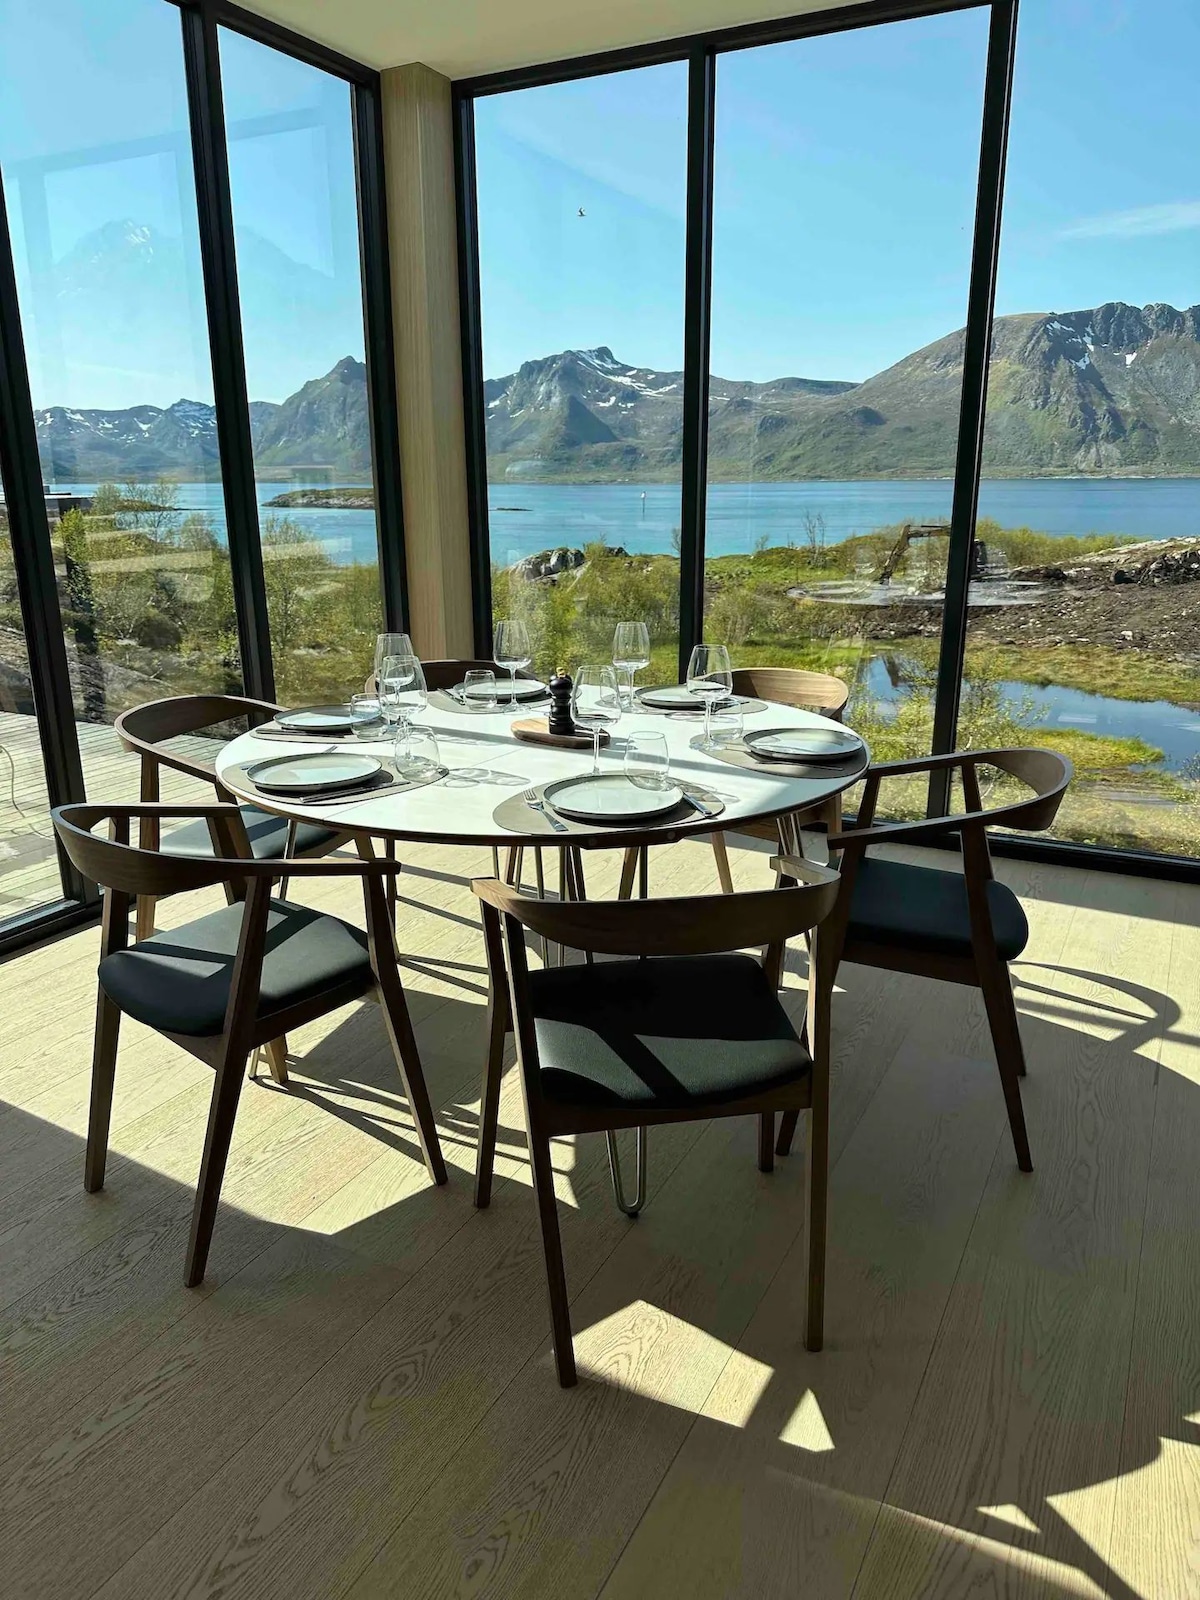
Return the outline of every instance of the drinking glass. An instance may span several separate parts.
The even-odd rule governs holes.
[[[516,705],[516,672],[528,666],[533,658],[528,630],[525,623],[519,620],[504,620],[497,625],[495,635],[494,656],[498,665],[509,670],[511,676],[510,703]]]
[[[440,751],[434,730],[407,722],[399,732],[394,748],[395,765],[402,776],[414,779],[428,778],[441,770]]]
[[[668,785],[670,768],[667,742],[664,735],[657,733],[640,733],[629,736],[624,757],[624,774],[639,787],[651,789],[663,789]]]
[[[398,700],[400,720],[405,726],[410,726],[414,715],[428,705],[428,693],[426,679],[420,662],[414,657],[411,661],[409,672],[398,691]]]
[[[374,673],[376,685],[378,687],[384,661],[390,657],[416,657],[409,636],[405,633],[385,633],[377,636],[375,645],[374,662]]]
[[[711,735],[714,746],[731,746],[740,743],[744,734],[744,714],[740,704],[734,703],[728,706],[715,708],[712,713],[711,722]]]
[[[615,630],[613,648],[613,663],[618,672],[624,671],[628,676],[628,706],[631,710],[634,705],[634,682],[636,673],[650,664],[650,643],[648,626],[644,622],[626,621],[618,624]]]
[[[728,696],[732,689],[732,671],[727,646],[718,644],[699,644],[692,649],[687,672],[687,688],[703,698],[705,709],[705,722],[702,748],[712,749],[711,723],[712,711],[715,702]]]
[[[575,675],[572,692],[572,712],[575,723],[591,729],[593,737],[593,774],[600,772],[599,755],[599,743],[601,730],[614,724],[620,719],[621,707],[616,672],[612,666],[598,665],[585,665],[580,667]]]
[[[463,688],[463,700],[465,705],[480,710],[494,710],[497,706],[496,683],[494,672],[489,669],[475,669],[466,671]]]
[[[359,693],[351,696],[350,703],[353,731],[357,738],[365,740],[376,740],[384,735],[384,722],[378,695],[374,694]]]
[[[377,688],[380,707],[385,722],[392,728],[408,719],[404,715],[404,694],[413,688],[419,667],[416,657],[410,654],[384,657],[377,675]]]

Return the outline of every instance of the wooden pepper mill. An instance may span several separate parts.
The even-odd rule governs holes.
[[[548,731],[551,736],[568,737],[575,735],[577,731],[574,724],[571,709],[571,700],[573,689],[573,683],[571,675],[559,672],[551,678],[548,686],[551,699],[551,704],[548,717]]]

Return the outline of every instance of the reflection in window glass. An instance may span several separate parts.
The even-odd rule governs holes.
[[[351,96],[347,82],[224,29],[220,41],[237,262],[271,639],[278,694],[288,701],[338,699],[362,684],[371,667],[374,638],[382,623],[366,378]]]
[[[482,98],[475,105],[493,608],[495,618],[522,617],[530,623],[539,672],[612,660],[614,626],[621,620],[645,621],[650,631],[652,663],[638,681],[674,681],[677,677],[686,171],[687,67],[673,64]]]
[[[985,446],[978,537],[983,569],[974,590],[967,645],[965,702],[980,720],[963,724],[963,742],[1045,743],[1072,758],[1077,772],[1053,831],[1070,840],[1193,856],[1200,853],[1197,810],[1200,631],[1200,516],[1200,240],[1194,157],[1200,126],[1194,79],[1200,20],[1190,0],[1166,0],[1152,8],[1117,5],[1111,0],[1025,0],[1021,10]],[[1065,38],[1070,38],[1070,72],[1062,71]],[[1101,128],[1120,129],[1113,139],[1095,137]]]
[[[727,54],[718,65],[705,637],[728,643],[736,665],[786,666],[833,674],[853,685],[845,719],[866,735],[877,760],[928,752],[943,600],[978,161],[988,14],[982,9]]]
[[[125,707],[174,692],[240,689],[240,670],[224,527],[178,13],[158,0],[108,0],[101,8],[76,0],[10,0],[0,12],[0,56],[37,65],[7,74],[0,100],[0,145],[32,391],[77,715],[83,724],[107,724]],[[111,734],[83,727],[80,746],[89,781],[115,747]]]

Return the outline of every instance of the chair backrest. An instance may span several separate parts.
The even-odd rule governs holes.
[[[131,708],[116,718],[114,728],[124,748],[156,764],[160,763],[209,781],[215,776],[213,766],[198,759],[160,748],[162,741],[193,733],[244,716],[253,724],[268,720],[281,708],[272,704],[238,696],[201,694],[169,697]]]
[[[1073,775],[1073,766],[1068,759],[1051,750],[1035,748],[1017,748],[975,752],[971,770],[981,765],[992,765],[1023,783],[1034,792],[1028,798],[993,808],[983,813],[988,826],[1001,824],[1024,831],[1040,831],[1052,826]]]
[[[476,880],[472,887],[484,905],[555,943],[596,954],[634,956],[698,955],[733,951],[757,945],[776,946],[817,926],[831,910],[837,898],[839,875],[830,869],[807,862],[809,881],[790,888],[770,889],[728,895],[594,902],[547,901],[521,893],[493,879]]]
[[[851,690],[847,684],[835,676],[798,669],[770,667],[736,668],[733,673],[733,691],[737,694],[809,710],[840,720]]]
[[[508,670],[501,668],[492,660],[440,659],[431,661],[421,660],[427,688],[431,691],[453,688],[460,684],[468,670],[494,671],[499,686],[508,678]],[[364,693],[373,694],[376,688],[375,675],[371,673],[364,684]],[[518,670],[517,678],[530,678],[536,675],[524,670]]]

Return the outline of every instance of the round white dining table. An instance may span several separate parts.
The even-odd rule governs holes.
[[[507,808],[514,826],[498,825],[494,814],[501,802],[557,779],[591,772],[593,752],[520,742],[511,732],[512,711],[454,712],[430,706],[418,713],[413,722],[435,732],[445,773],[437,782],[323,806],[263,793],[244,777],[244,765],[275,756],[310,754],[331,746],[243,734],[222,747],[215,764],[220,783],[240,799],[286,818],[377,839],[464,845],[611,848],[669,843],[691,834],[709,834],[828,805],[863,776],[844,767],[812,777],[787,776],[766,763],[751,769],[729,764],[696,747],[703,720],[640,709],[624,713],[600,755],[600,771],[620,773],[629,735],[656,732],[666,738],[672,778],[683,785],[693,784],[723,802],[724,808],[715,818],[696,812],[668,823],[586,829],[575,822],[569,835],[546,832],[546,823],[526,806]],[[772,703],[745,716],[745,730],[802,726],[845,727],[813,712]],[[383,757],[391,756],[390,741],[353,741],[352,748]],[[528,809],[529,832],[518,825]]]

